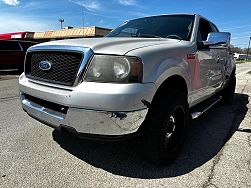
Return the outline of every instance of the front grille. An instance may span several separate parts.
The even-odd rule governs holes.
[[[44,51],[40,52],[41,51],[37,52],[31,52],[27,53],[25,65],[25,73],[27,77],[36,80],[38,80],[62,85],[71,86],[74,84],[77,74],[83,58],[83,53],[71,52],[48,51]],[[46,61],[51,63],[51,68],[48,70],[43,70],[39,67],[39,63],[43,61]]]

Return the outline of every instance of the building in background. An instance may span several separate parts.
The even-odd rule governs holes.
[[[43,32],[22,32],[10,33],[0,34],[0,39],[4,40],[15,39],[19,39],[36,41],[41,42],[53,40],[65,39],[74,38],[79,38],[98,37],[102,37],[109,33],[112,30],[110,29],[93,26],[89,27],[81,28],[74,28],[68,27],[64,29],[60,30],[47,31]]]

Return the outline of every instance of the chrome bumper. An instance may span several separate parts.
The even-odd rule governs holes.
[[[111,112],[88,110],[84,109],[70,108],[68,109],[66,114],[58,112],[42,106],[26,99],[24,94],[20,92],[20,96],[22,104],[23,109],[31,116],[36,119],[56,129],[62,126],[73,128],[76,132],[80,133],[102,135],[106,135],[113,136],[130,134],[136,132],[142,123],[148,111],[148,109],[141,110],[132,112]]]
[[[108,136],[121,136],[137,132],[137,131],[144,120],[148,111],[147,106],[141,101],[151,101],[156,90],[155,85],[150,83],[146,84],[134,84],[130,85],[122,84],[110,84],[84,83],[72,89],[72,90],[48,86],[34,82],[21,75],[19,79],[19,84],[20,96],[23,109],[32,117],[54,128],[59,128],[62,126],[71,128],[79,133]],[[42,101],[38,102],[26,96],[31,96],[49,103],[63,106],[68,108],[67,111],[62,112],[59,110],[55,111],[53,107],[45,105]]]

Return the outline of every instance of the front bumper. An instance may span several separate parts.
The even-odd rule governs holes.
[[[154,84],[128,84],[127,89],[125,85],[121,91],[121,84],[108,85],[114,89],[106,90],[99,90],[95,84],[92,86],[96,86],[96,92],[94,93],[92,89],[88,90],[81,90],[81,88],[86,88],[81,83],[79,88],[77,87],[72,89],[72,91],[38,84],[31,81],[23,75],[21,75],[19,81],[20,96],[23,109],[31,116],[36,119],[54,128],[67,127],[79,133],[108,136],[118,136],[131,134],[137,132],[137,131],[147,115],[148,109],[142,102],[142,100],[151,101],[156,89]],[[61,105],[68,108],[66,112],[61,112],[47,106],[44,106],[43,103],[34,101],[27,97],[28,95],[51,103],[51,105]],[[89,84],[88,84],[89,88],[93,88]],[[102,86],[101,82],[99,86]]]

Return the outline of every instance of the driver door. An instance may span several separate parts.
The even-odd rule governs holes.
[[[200,71],[200,77],[199,75],[201,86],[201,95],[207,97],[209,97],[218,91],[221,87],[223,83],[224,74],[223,76],[224,69],[224,65],[226,61],[226,51],[223,49],[218,47],[200,48],[198,44],[198,46],[197,55],[198,59],[197,63],[199,67]],[[198,31],[197,36],[197,42],[199,45],[199,42],[208,40],[207,39],[207,37],[210,32],[218,32],[217,28],[211,24],[211,23],[204,19],[201,19],[200,22]]]

